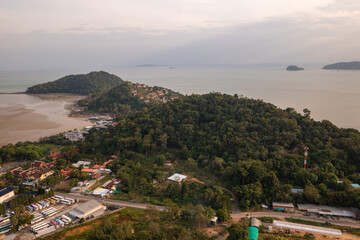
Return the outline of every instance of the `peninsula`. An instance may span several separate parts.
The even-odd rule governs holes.
[[[327,65],[323,67],[323,69],[338,70],[360,70],[360,61],[354,61],[352,62],[340,62],[332,64]]]

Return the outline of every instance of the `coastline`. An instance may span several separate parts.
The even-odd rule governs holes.
[[[75,129],[79,129],[89,124],[85,119],[85,116],[75,114],[72,114],[78,110],[75,103],[86,96],[70,94],[18,94],[0,94],[0,146],[2,146],[10,143],[14,144],[20,141],[37,141],[42,137],[44,137]]]

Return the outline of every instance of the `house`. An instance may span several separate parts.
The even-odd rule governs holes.
[[[65,177],[68,177],[74,169],[70,168],[64,168],[66,169],[62,169],[60,172],[61,175]]]
[[[54,153],[53,151],[50,155],[51,158],[54,159],[60,158],[61,154],[60,152],[56,151]]]
[[[71,141],[81,141],[79,140],[83,141],[85,138],[85,136],[89,133],[86,131],[77,131],[73,132],[69,132],[65,134],[65,138]]]
[[[45,162],[41,161],[35,161],[30,165],[34,168],[40,168],[45,165]]]
[[[10,171],[11,174],[15,176],[18,176],[19,178],[20,173],[24,171],[23,170],[21,167],[17,167],[19,168],[16,168]]]
[[[187,176],[180,174],[176,173],[174,174],[166,179],[168,179],[168,180],[180,183],[181,182],[187,178]]]
[[[54,171],[49,168],[42,170],[35,173],[30,176],[29,179],[33,179],[39,181],[46,179],[47,177],[55,173],[54,172]]]
[[[273,202],[272,204],[273,206],[273,210],[284,211],[293,211],[295,209],[294,204],[290,203],[277,202]]]
[[[86,219],[89,218],[96,217],[102,214],[103,214],[106,209],[106,207],[99,202],[95,200],[91,200],[87,202],[80,205],[79,207],[75,208],[69,212],[69,215],[75,218],[81,219],[82,218]]]
[[[100,170],[95,169],[85,168],[81,170],[81,172],[90,173],[91,174],[95,172],[97,170],[97,172]]]
[[[301,193],[305,190],[303,189],[298,189],[292,188],[292,193],[295,194]]]
[[[91,165],[92,162],[90,161],[78,161],[78,162],[71,165],[77,168],[81,167],[79,166],[88,167],[90,165]]]
[[[172,165],[172,164],[171,160],[165,160],[164,162],[164,166],[169,167],[173,166]]]
[[[115,179],[112,179],[104,183],[102,186],[104,189],[113,190],[117,189],[116,188],[116,186],[117,186],[123,181],[120,179],[113,178]]]
[[[95,189],[92,193],[93,195],[102,197],[102,198],[107,196],[109,193],[110,191],[111,190],[102,188],[99,188]]]
[[[93,174],[92,177],[92,179],[97,179],[103,175],[100,173],[96,173],[98,174]]]
[[[6,201],[15,196],[15,193],[13,188],[9,187],[0,187],[0,203],[2,203]]]

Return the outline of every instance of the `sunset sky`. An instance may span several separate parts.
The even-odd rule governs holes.
[[[108,0],[101,1],[89,0],[14,0],[8,1],[0,0],[0,68],[4,70],[11,69],[24,69],[86,67],[94,67],[141,64],[145,63],[160,64],[260,64],[283,63],[331,63],[337,61],[360,60],[360,0],[306,0],[300,1],[278,0],[255,0],[251,1],[227,0],[151,0],[134,0],[130,1]]]

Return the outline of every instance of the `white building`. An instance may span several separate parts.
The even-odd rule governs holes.
[[[83,166],[85,168],[89,166],[89,164],[90,166],[92,162],[88,161],[78,161],[78,162],[71,165],[77,168],[80,168],[78,167]]]
[[[187,176],[180,174],[176,173],[174,174],[168,178],[167,179],[171,181],[174,181],[179,183],[186,179],[187,177]]]
[[[0,203],[2,203],[15,196],[15,193],[13,188],[9,187],[0,187]]]
[[[308,225],[299,224],[295,223],[287,222],[282,221],[274,220],[274,226],[284,228],[294,229],[309,232],[313,232],[331,235],[340,236],[342,235],[341,231],[336,229],[327,228]]]
[[[69,214],[70,215],[73,217],[78,218],[83,218],[85,219],[98,216],[102,214],[103,214],[106,209],[106,207],[99,202],[95,200],[91,200],[89,201],[70,211]]]

